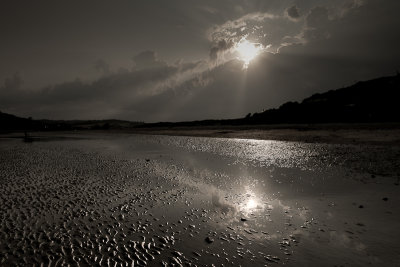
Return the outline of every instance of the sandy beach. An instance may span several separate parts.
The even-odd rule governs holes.
[[[364,135],[365,142],[355,142],[349,134],[347,142],[304,142],[234,138],[238,132],[218,133],[232,138],[220,138],[132,134],[128,133],[56,133],[38,134],[28,143],[11,135],[0,137],[0,215],[0,265],[5,266],[45,265],[51,266],[237,266],[398,266],[400,262],[398,241],[400,217],[397,206],[400,201],[399,187],[400,151],[395,134],[396,129],[385,129]],[[289,131],[305,132],[310,137],[310,131],[294,130],[280,130],[289,137]],[[259,139],[267,139],[275,132],[270,132]],[[344,130],[338,130],[331,136],[342,134]],[[240,137],[254,137],[255,131],[245,136]]]

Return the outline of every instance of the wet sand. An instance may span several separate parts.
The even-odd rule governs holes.
[[[390,145],[400,145],[400,124],[396,123],[382,123],[378,124],[368,123],[363,124],[285,124],[263,125],[221,126],[162,127],[147,127],[139,128],[129,131],[134,133],[159,135],[182,136],[214,137],[223,138],[235,138],[265,140],[294,141],[312,143],[349,144],[367,144]]]
[[[399,211],[400,146],[379,143],[359,144],[312,143],[248,139],[142,135],[69,133],[60,135],[56,138],[44,135],[30,143],[14,138],[0,138],[0,215],[0,266],[12,265],[111,266],[187,266],[251,266],[400,266],[400,246],[398,242],[400,217]]]

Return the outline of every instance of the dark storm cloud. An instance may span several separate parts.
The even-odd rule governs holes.
[[[106,75],[110,74],[111,70],[110,69],[110,65],[108,63],[101,59],[100,59],[95,62],[94,67],[95,69],[104,75]]]
[[[111,68],[129,68],[131,63],[129,56],[145,50],[157,51],[167,63],[171,63],[182,58],[186,61],[202,60],[209,56],[210,41],[205,37],[207,29],[249,13],[271,11],[282,0],[233,2],[229,0],[206,0],[202,1],[192,0],[178,0],[160,1],[156,0],[140,1],[119,0],[112,2],[106,0],[66,1],[39,0],[26,2],[6,0],[2,2],[0,13],[0,30],[2,37],[0,44],[0,81],[17,71],[21,72],[28,88],[36,88],[50,84],[54,84],[80,77],[84,80],[94,80],[99,74],[93,67],[93,62],[100,58],[109,64]]]
[[[7,90],[19,90],[23,84],[23,81],[19,73],[18,72],[13,75],[14,76],[8,77],[6,78],[4,82],[4,88],[7,88]]]
[[[0,110],[37,118],[91,119],[114,118],[151,121],[170,120],[174,121],[213,118],[232,118],[278,106],[288,100],[299,100],[313,93],[341,87],[357,81],[395,73],[400,67],[400,40],[394,29],[400,28],[397,12],[400,8],[400,1],[356,0],[344,0],[332,2],[316,0],[297,1],[295,7],[292,1],[258,1],[254,0],[228,5],[229,1],[183,2],[179,5],[163,2],[158,7],[139,6],[135,14],[125,14],[123,10],[113,7],[122,20],[108,20],[109,26],[98,19],[90,32],[93,39],[99,38],[85,48],[88,65],[95,74],[91,76],[82,74],[80,79],[64,78],[72,82],[59,82],[54,85],[31,89],[25,78],[26,71],[21,71],[21,75],[13,75],[17,69],[11,70],[0,89]],[[69,63],[67,56],[77,60],[72,66],[81,66],[79,47],[71,44],[71,49],[78,54],[71,56],[65,47],[50,40],[45,42],[49,54],[42,52],[43,60],[34,53],[39,44],[34,42],[21,53],[31,64],[39,69],[44,68],[40,63],[54,56],[64,66],[58,71],[65,70]],[[233,52],[235,44],[243,38],[262,44],[267,49],[250,63],[247,70],[243,70],[243,62],[228,54]],[[54,39],[68,43],[80,38],[88,42],[84,37],[88,32],[77,30],[76,36],[69,36],[65,25],[59,25],[66,33],[65,37],[55,34]],[[145,21],[146,29],[135,29],[136,25],[142,25]],[[105,2],[101,2],[95,9],[102,9]],[[7,62],[13,62],[10,57],[3,53]],[[101,48],[105,41],[110,51]],[[150,22],[156,17],[161,17],[160,21]],[[17,29],[26,38],[28,33]],[[1,45],[6,46],[10,39],[6,39]],[[4,65],[0,65],[1,71],[8,68]],[[58,51],[53,56],[51,47]],[[130,47],[136,43],[135,50],[124,46]],[[53,77],[53,72],[43,71]],[[151,9],[155,16],[148,16]],[[106,41],[98,36],[107,36]],[[13,51],[10,47],[4,50]],[[16,43],[16,47],[23,45]]]
[[[184,81],[197,74],[205,65],[201,62],[184,63],[182,62],[177,65],[170,65],[156,59],[154,52],[146,51],[135,56],[137,66],[131,71],[111,72],[92,82],[85,82],[78,79],[76,80],[42,88],[38,90],[27,90],[21,88],[21,78],[17,75],[6,79],[4,85],[0,87],[0,105],[8,111],[18,114],[35,114],[35,117],[59,119],[66,116],[70,118],[83,118],[87,119],[94,118],[98,119],[116,117],[141,120],[142,118],[151,119],[152,113],[141,113],[147,110],[144,106],[156,110],[152,104],[156,103],[158,98],[168,94],[168,90],[177,86]],[[137,107],[134,109],[128,109],[133,106]],[[126,117],[130,114],[134,117]]]
[[[138,69],[142,69],[158,67],[162,67],[166,65],[166,63],[159,60],[157,57],[156,53],[154,51],[146,50],[148,51],[144,51],[133,57],[133,61],[135,62],[135,67]]]
[[[327,8],[318,6],[318,7],[313,8],[309,13],[306,18],[304,32],[303,30],[302,36],[304,39],[308,41],[313,40],[324,38],[329,38],[330,34],[328,31],[328,27],[327,27],[330,22],[329,17],[329,13]]]
[[[303,36],[299,38],[299,42],[290,44],[282,48],[280,53],[273,54],[266,52],[251,63],[247,71],[243,71],[242,62],[235,60],[229,61],[213,69],[202,73],[201,78],[206,82],[201,85],[195,86],[189,81],[175,88],[174,93],[169,95],[168,101],[158,101],[163,103],[158,114],[163,114],[163,120],[183,120],[209,118],[240,117],[250,112],[259,112],[266,108],[277,107],[286,101],[300,100],[314,93],[347,86],[359,80],[363,80],[385,75],[394,74],[399,65],[400,54],[396,47],[400,42],[394,35],[389,33],[392,26],[396,25],[400,28],[400,21],[394,22],[395,7],[400,5],[394,2],[387,6],[381,5],[376,1],[363,5],[343,5],[339,8],[333,7],[313,7],[306,13],[303,26],[299,30],[298,34]],[[383,18],[387,14],[391,15],[372,26],[369,22],[373,13]],[[371,26],[375,29],[371,35]],[[164,114],[166,109],[169,115]]]
[[[300,14],[298,9],[296,5],[292,6],[290,8],[286,9],[286,13],[290,19],[297,20],[300,18]]]

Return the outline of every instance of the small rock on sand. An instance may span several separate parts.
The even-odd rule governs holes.
[[[214,239],[210,237],[208,237],[204,240],[208,243],[209,243],[209,244],[214,242]]]

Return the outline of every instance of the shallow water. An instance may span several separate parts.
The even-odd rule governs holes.
[[[293,266],[400,266],[399,224],[400,216],[397,207],[399,203],[400,147],[312,144],[291,142],[212,138],[129,135],[109,135],[65,136],[54,138],[41,138],[47,142],[26,143],[16,139],[0,139],[0,261],[1,265],[58,265],[147,265],[248,266],[282,265]]]

